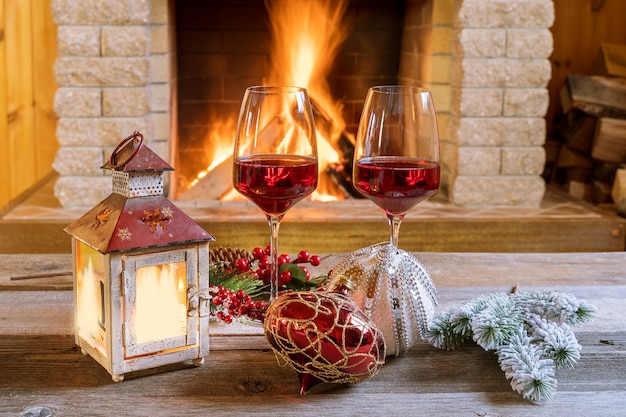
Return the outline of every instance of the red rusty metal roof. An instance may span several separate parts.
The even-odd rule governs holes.
[[[207,232],[166,198],[162,196],[156,196],[129,198],[114,192],[76,221],[64,229],[67,233],[102,253],[171,245],[182,243],[215,240],[213,236]]]
[[[117,193],[113,193],[76,221],[64,229],[68,234],[103,253],[153,247],[192,242],[215,240],[213,236],[199,226],[164,196],[147,196],[130,198]],[[174,169],[146,146],[143,146],[143,134],[135,132],[120,143],[113,153],[110,159],[102,168],[126,172],[161,172]]]
[[[136,153],[129,155],[127,160],[122,165],[113,165],[116,157],[125,159],[123,155],[113,154],[110,160],[105,163],[102,167],[103,168],[125,172],[137,172],[160,171],[170,171],[174,169],[171,166],[161,158],[148,147],[140,144]],[[125,148],[131,146],[128,145],[119,152],[119,154],[128,153]]]

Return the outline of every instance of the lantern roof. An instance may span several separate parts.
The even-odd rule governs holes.
[[[144,248],[164,246],[180,243],[187,243],[216,240],[215,238],[198,225],[171,202],[163,196],[156,196],[136,198],[127,198],[122,195],[113,193],[73,223],[64,229],[70,235],[102,253],[106,253]]]
[[[175,244],[216,240],[213,236],[207,232],[166,198],[162,194],[161,181],[158,188],[150,181],[146,190],[122,183],[129,177],[135,177],[139,183],[145,180],[144,176],[161,178],[163,170],[172,170],[171,166],[164,161],[146,146],[143,146],[143,134],[135,132],[116,147],[109,160],[102,168],[113,170],[113,193],[63,230],[70,235],[102,253],[106,253],[143,248],[165,246]],[[124,176],[116,182],[116,176]]]
[[[138,132],[134,132],[133,134],[122,141],[113,152],[110,158],[101,168],[117,171],[128,172],[173,171],[172,167],[149,148],[143,145],[143,135]]]

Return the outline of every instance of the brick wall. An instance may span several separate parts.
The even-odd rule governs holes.
[[[552,38],[549,29],[554,19],[553,0],[406,0],[398,77],[398,83],[424,84],[432,89],[439,116],[442,154],[442,192],[452,203],[463,206],[539,206],[546,186],[540,176],[544,165],[545,115],[548,104],[547,84],[550,78],[549,56],[552,50]],[[150,141],[150,147],[166,160],[173,162],[177,144],[177,107],[175,51],[170,34],[174,23],[168,0],[52,0],[53,16],[58,27],[58,58],[54,72],[59,86],[55,99],[55,109],[59,117],[57,137],[61,146],[53,166],[60,174],[54,193],[64,206],[91,206],[110,194],[110,178],[99,168],[117,143],[135,130],[141,130]],[[354,114],[361,112],[356,98],[352,105]]]

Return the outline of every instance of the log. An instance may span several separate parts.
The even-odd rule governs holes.
[[[596,159],[609,162],[621,163],[626,161],[626,120],[611,118],[599,118],[596,127],[594,135],[591,157]]]
[[[206,175],[198,180],[198,182],[185,191],[178,195],[177,199],[184,201],[195,201],[218,200],[229,191],[233,189],[232,180],[232,158],[226,158]]]
[[[582,200],[586,200],[587,201],[591,199],[591,185],[585,182],[581,182],[573,180],[570,180],[568,184],[568,194],[575,198]]]
[[[626,216],[626,168],[621,168],[616,171],[616,173],[611,193],[617,211],[621,216]]]
[[[564,129],[562,135],[567,145],[571,148],[578,151],[589,153],[592,149],[594,134],[596,127],[597,118],[581,113],[574,118]]]
[[[566,145],[561,147],[559,154],[559,157],[557,161],[557,168],[579,168],[592,169],[592,160],[590,156],[586,153],[578,151]]]
[[[600,47],[598,54],[592,68],[592,74],[613,76],[626,77],[626,45],[603,43]]]
[[[601,117],[626,118],[626,100],[623,99],[626,95],[626,78],[621,78],[602,76],[589,76],[573,74],[569,74],[561,91],[561,101],[564,115],[573,109],[578,109],[592,116]]]
[[[351,137],[345,130],[341,132],[337,138],[333,137],[334,125],[332,118],[311,98],[313,112],[315,119],[316,129],[326,138],[333,148],[340,156],[340,161],[329,163],[326,172],[337,187],[339,187],[344,194],[353,198],[363,198],[361,194],[357,191],[352,184],[352,164],[354,152],[354,141]],[[318,137],[318,144],[320,139]]]
[[[611,185],[608,183],[600,181],[593,181],[591,184],[591,200],[595,205],[599,205],[610,204],[613,202],[611,194]]]

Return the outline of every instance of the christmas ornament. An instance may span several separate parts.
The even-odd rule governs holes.
[[[267,310],[264,325],[265,335],[280,364],[288,364],[299,374],[301,395],[320,382],[335,383],[358,383],[369,379],[376,374],[385,361],[385,345],[382,333],[348,297],[342,294],[317,291],[300,291],[280,294]]]
[[[388,355],[398,355],[405,352],[425,337],[429,322],[434,314],[436,303],[436,290],[425,267],[412,255],[388,243],[382,243],[360,249],[341,260],[332,270],[326,290],[331,291],[344,286],[348,289],[351,298],[382,331],[385,338]]]
[[[514,294],[498,293],[483,296],[466,302],[435,317],[428,332],[428,340],[435,347],[448,350],[454,349],[470,338],[487,351],[495,351],[501,368],[510,382],[512,389],[525,399],[535,402],[550,401],[556,393],[557,383],[555,376],[555,368],[572,368],[580,357],[581,349],[570,326],[591,320],[597,311],[595,307],[570,295],[551,291],[519,292]]]

